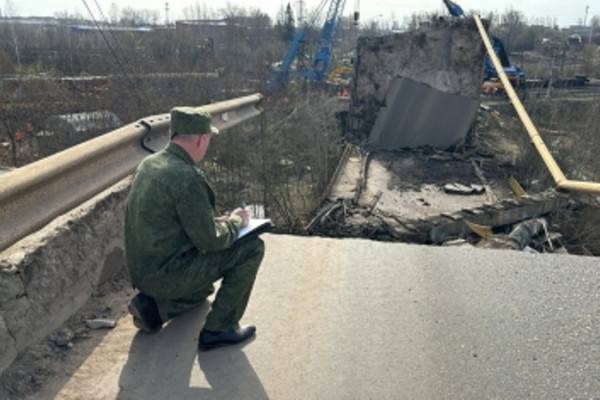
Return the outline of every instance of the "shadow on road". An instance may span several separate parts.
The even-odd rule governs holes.
[[[120,374],[118,400],[153,400],[176,399],[180,400],[203,399],[249,399],[264,400],[268,398],[261,382],[245,354],[242,346],[220,349],[209,352],[197,352],[197,337],[208,311],[208,304],[175,319],[158,333],[153,335],[139,333],[134,337],[129,353],[129,359]]]

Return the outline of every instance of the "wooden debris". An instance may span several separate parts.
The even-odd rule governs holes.
[[[494,236],[493,232],[491,227],[487,226],[479,225],[466,220],[465,219],[465,223],[470,230],[482,238],[487,240],[491,240]]]
[[[516,179],[512,176],[511,176],[508,181],[509,184],[512,190],[515,195],[519,200],[523,198],[526,194],[526,192],[524,189]]]

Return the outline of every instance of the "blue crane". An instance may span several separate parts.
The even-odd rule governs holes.
[[[323,81],[329,68],[329,64],[331,59],[331,53],[334,35],[339,21],[339,17],[343,12],[346,0],[332,0],[329,5],[329,7],[324,25],[321,31],[317,49],[310,67],[305,71],[304,78],[308,80]]]
[[[455,17],[459,17],[464,16],[464,12],[462,8],[457,4],[453,2],[450,0],[443,0],[444,3],[448,9],[449,13],[453,16]]]
[[[280,67],[273,70],[273,79],[272,84],[277,88],[284,88],[292,78],[290,73],[292,65],[298,55],[301,48],[305,42],[308,30],[314,23],[327,3],[329,5],[324,25],[321,30],[317,49],[311,63],[301,76],[306,80],[319,81],[323,81],[328,70],[331,58],[331,52],[334,36],[339,23],[339,18],[343,12],[345,6],[346,0],[323,0],[314,15],[311,21],[306,23],[303,27],[296,32],[292,40]]]
[[[493,36],[492,38],[494,51],[498,56],[501,62],[506,75],[518,85],[525,81],[526,77],[525,73],[518,67],[511,64],[502,42],[499,38]],[[485,80],[490,80],[499,76],[491,61],[490,57],[486,54],[484,61]],[[459,5],[449,0],[443,0],[450,14],[455,17],[464,17],[464,11]]]
[[[305,41],[306,33],[306,28],[296,31],[296,32],[280,67],[273,69],[272,86],[277,89],[285,87],[290,80],[290,70],[292,65]]]

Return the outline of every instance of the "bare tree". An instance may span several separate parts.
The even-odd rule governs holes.
[[[156,25],[159,20],[159,15],[158,11],[149,9],[137,9],[130,7],[125,7],[121,12],[121,16],[120,20],[121,24],[134,26],[147,25]]]
[[[203,3],[195,2],[195,3],[187,6],[183,8],[182,14],[184,19],[191,20],[204,20],[214,18],[216,18],[216,14],[204,1]]]
[[[21,57],[20,53],[19,44],[15,30],[14,24],[10,23],[11,36],[12,44],[14,49],[18,68],[21,69]],[[17,11],[16,7],[12,1],[13,0],[5,0],[4,13],[5,17],[11,17],[16,15]]]
[[[225,18],[227,18],[244,17],[248,15],[248,11],[245,7],[241,7],[233,4],[229,2],[224,7],[219,10],[219,13]]]
[[[502,29],[504,32],[505,41],[504,42],[508,49],[512,49],[515,43],[517,36],[523,32],[526,23],[526,19],[523,13],[517,10],[510,8],[503,13],[500,18],[500,22]]]

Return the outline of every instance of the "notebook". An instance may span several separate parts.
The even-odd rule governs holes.
[[[241,229],[237,238],[236,242],[248,237],[256,236],[270,231],[273,226],[271,219],[256,219],[252,218],[254,219],[250,219],[248,226]]]

